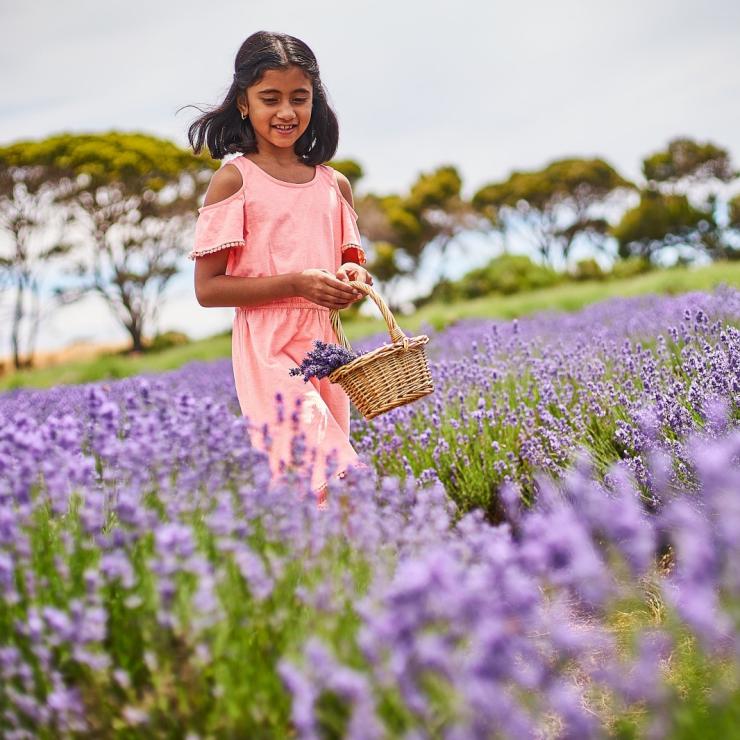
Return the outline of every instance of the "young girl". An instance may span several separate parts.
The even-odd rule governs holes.
[[[197,154],[206,143],[212,157],[220,160],[228,153],[241,153],[214,173],[197,219],[194,248],[189,256],[195,260],[195,293],[201,306],[234,306],[232,353],[235,384],[241,410],[251,423],[253,444],[268,452],[273,477],[280,475],[297,451],[291,444],[296,432],[302,435],[308,454],[315,453],[310,485],[321,498],[327,481],[327,460],[339,476],[351,465],[362,465],[349,441],[349,400],[343,389],[326,378],[305,383],[302,377],[288,374],[313,346],[313,340],[338,343],[330,322],[330,309],[346,308],[362,296],[347,281],[356,280],[373,284],[365,264],[349,180],[323,163],[334,156],[338,143],[338,120],[327,102],[315,55],[305,43],[284,33],[258,32],[247,38],[236,54],[234,79],[222,104],[193,122],[188,131],[189,142]]]

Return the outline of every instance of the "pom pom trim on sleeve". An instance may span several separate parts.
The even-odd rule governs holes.
[[[215,246],[203,249],[195,249],[190,252],[188,256],[189,259],[194,260],[198,257],[219,251],[223,249],[234,247],[245,247],[245,240],[239,240],[229,241]]]

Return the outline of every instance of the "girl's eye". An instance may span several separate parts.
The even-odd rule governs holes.
[[[263,99],[263,102],[268,105],[276,104],[278,101],[275,99]],[[307,102],[307,99],[294,99],[293,102],[295,104],[303,104]]]

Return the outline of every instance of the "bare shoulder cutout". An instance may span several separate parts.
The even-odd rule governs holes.
[[[204,206],[208,206],[223,200],[237,193],[243,186],[243,181],[242,174],[238,167],[229,162],[216,171],[212,177],[205,197]]]
[[[334,174],[341,193],[350,206],[353,206],[353,197],[351,185],[347,177],[337,170],[334,170]]]

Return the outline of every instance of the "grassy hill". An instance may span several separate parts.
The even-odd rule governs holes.
[[[507,296],[493,295],[453,304],[431,303],[409,316],[396,316],[405,333],[415,333],[426,323],[439,329],[463,318],[482,317],[513,318],[546,310],[575,311],[588,304],[616,296],[630,296],[653,293],[677,293],[695,290],[709,291],[723,283],[740,288],[740,262],[734,263],[718,263],[699,268],[680,267],[658,271],[625,280],[593,281],[563,284],[550,288]],[[176,368],[191,360],[209,360],[231,356],[231,333],[225,333],[160,352],[133,357],[114,354],[103,355],[95,359],[12,373],[0,377],[0,391],[18,387],[48,387],[59,384],[69,384],[124,377],[145,372],[158,372]],[[359,317],[343,324],[350,341],[384,330],[385,325],[381,318]]]

